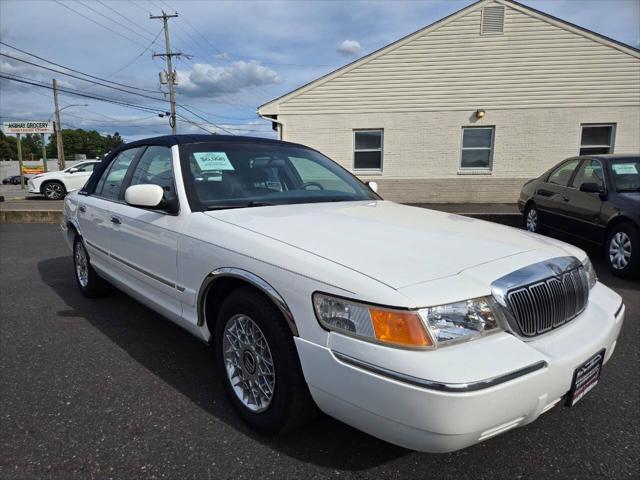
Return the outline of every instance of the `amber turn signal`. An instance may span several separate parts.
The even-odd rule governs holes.
[[[411,312],[401,312],[389,310],[381,310],[370,308],[369,311],[376,337],[379,341],[403,346],[422,347],[428,347],[433,345],[433,344],[418,314]]]

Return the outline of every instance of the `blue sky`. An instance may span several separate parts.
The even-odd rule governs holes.
[[[165,51],[160,20],[149,20],[149,14],[178,11],[179,17],[170,21],[172,48],[191,55],[177,62],[178,79],[178,102],[193,111],[178,110],[200,126],[182,122],[178,124],[180,132],[220,131],[213,124],[237,134],[269,136],[273,134],[268,123],[257,118],[255,111],[257,106],[427,25],[472,3],[468,0],[386,1],[277,1],[103,0],[0,0],[0,41],[62,65],[127,85],[147,90],[138,93],[161,98],[158,74],[164,67],[164,60],[151,58],[151,53]],[[157,112],[168,109],[165,103],[105,88],[2,57],[0,63],[3,73],[50,83],[54,74],[63,86],[142,105],[152,110],[143,111],[61,94],[61,105],[84,104],[89,106],[71,107],[63,111],[63,125],[110,133],[117,129],[127,139],[170,133],[167,120],[157,116]],[[640,46],[640,0],[520,0],[524,4],[634,46]],[[49,118],[53,109],[52,91],[0,80],[0,108],[3,121],[14,119],[40,120]],[[41,64],[45,63],[2,45],[0,52]]]

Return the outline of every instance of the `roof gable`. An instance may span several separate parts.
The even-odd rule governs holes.
[[[342,77],[350,72],[421,38],[430,35],[448,25],[472,14],[480,15],[483,8],[487,6],[496,6],[500,5],[541,21],[563,30],[625,53],[636,58],[640,58],[640,51],[627,45],[539,11],[511,0],[480,0],[438,21],[427,26],[369,54],[327,74],[271,101],[266,103],[258,108],[258,113],[262,115],[277,115],[279,111],[279,106],[322,85],[337,78]]]

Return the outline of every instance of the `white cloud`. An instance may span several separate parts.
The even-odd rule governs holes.
[[[194,64],[191,72],[178,71],[178,90],[182,93],[193,96],[204,96],[213,97],[238,92],[245,88],[282,83],[282,77],[275,70],[260,64],[257,60],[249,61],[236,61],[224,66],[216,66],[202,63]]]
[[[341,54],[347,56],[357,56],[361,52],[362,48],[359,42],[355,40],[347,39],[342,42],[337,48],[336,51]]]

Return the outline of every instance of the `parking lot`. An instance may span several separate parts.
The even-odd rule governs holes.
[[[463,451],[440,455],[416,453],[383,442],[323,415],[313,424],[282,439],[265,438],[250,432],[232,411],[213,370],[213,359],[209,347],[122,293],[116,292],[101,300],[85,300],[76,288],[70,255],[56,225],[0,225],[0,291],[1,299],[0,350],[0,478],[329,478],[638,478],[640,467],[640,373],[640,283],[619,280],[608,273],[595,252],[590,252],[601,280],[623,296],[628,312],[615,355],[605,367],[599,386],[574,408],[555,407],[531,425],[511,431]]]

